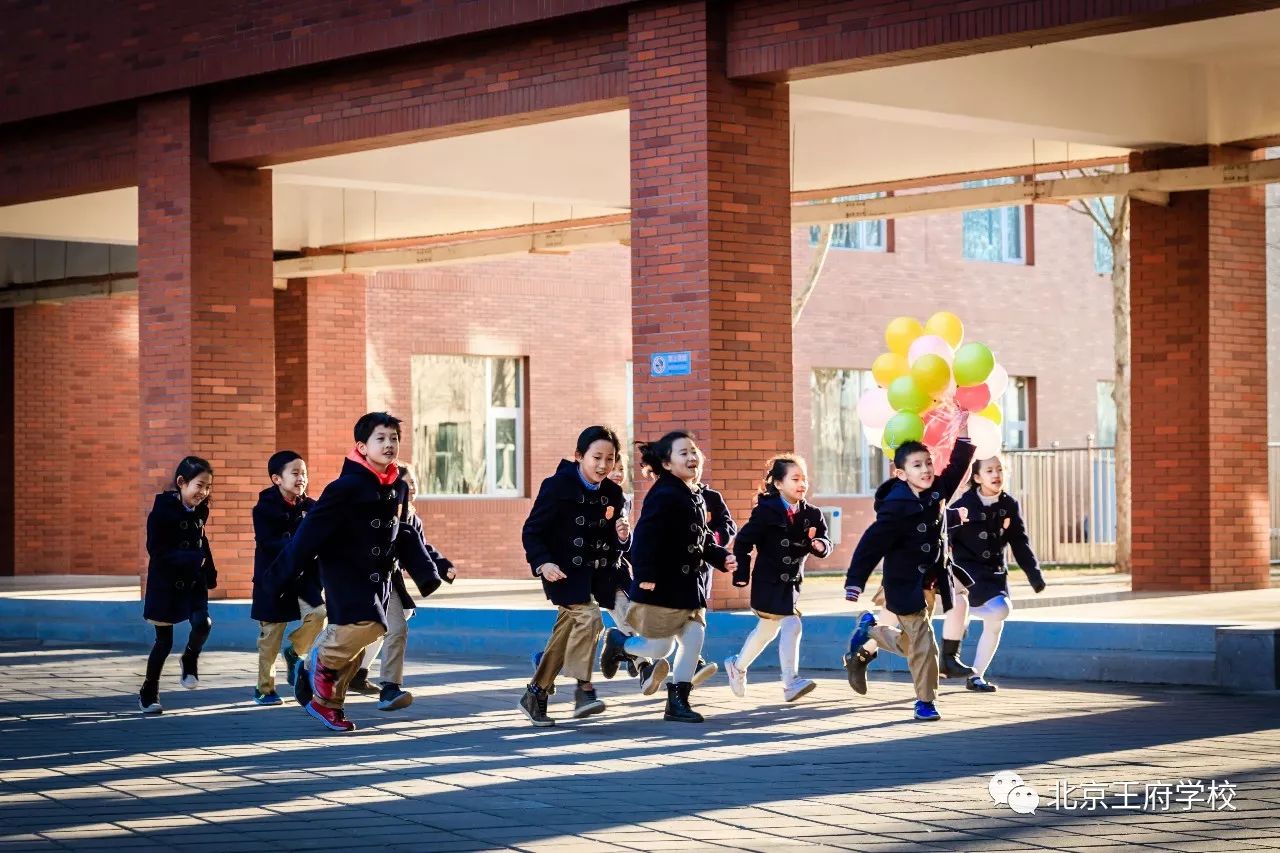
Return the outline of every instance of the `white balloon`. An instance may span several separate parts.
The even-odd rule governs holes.
[[[857,413],[861,424],[865,427],[870,427],[882,429],[895,412],[888,399],[888,394],[886,389],[878,387],[868,388],[862,395],[857,406]]]
[[[1009,376],[1006,370],[1000,363],[995,364],[988,377],[986,383],[991,393],[991,398],[993,402],[998,402],[1007,389],[1009,382]]]
[[[968,429],[971,442],[975,445],[974,461],[990,458],[998,454],[1002,446],[1002,432],[1000,426],[988,418],[975,414],[971,414],[968,419]]]
[[[874,448],[883,446],[883,435],[884,431],[883,427],[872,427],[864,425],[863,429],[864,435],[870,447]]]

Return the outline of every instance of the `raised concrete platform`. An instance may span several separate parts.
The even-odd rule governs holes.
[[[1058,578],[1050,576],[1051,590],[1037,598],[1027,591],[1018,598],[989,677],[1030,677],[1079,681],[1192,685],[1238,690],[1280,690],[1280,588],[1259,591],[1185,595],[1133,594],[1117,587],[1128,582],[1113,575],[1080,575]],[[555,614],[533,582],[472,580],[459,582],[428,602],[410,623],[410,655],[472,655],[511,661],[524,660],[544,642]],[[0,588],[0,639],[61,643],[149,645],[153,632],[142,620],[136,587],[119,579],[58,578],[42,583],[34,579],[8,579]],[[810,670],[838,669],[857,606],[844,603],[838,578],[815,578],[804,590],[805,633],[800,664]],[[246,601],[219,601],[210,608],[215,625],[209,648],[253,652],[257,635]],[[706,657],[717,660],[735,652],[756,620],[749,612],[711,612]],[[872,671],[905,671],[905,659],[882,653]],[[980,627],[972,623],[961,657],[971,660]],[[776,652],[769,648],[755,666],[755,670],[776,668]]]

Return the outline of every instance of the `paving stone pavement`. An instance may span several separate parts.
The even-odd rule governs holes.
[[[796,704],[783,704],[774,671],[758,671],[746,700],[732,696],[722,674],[695,694],[695,706],[709,716],[702,727],[663,722],[660,697],[642,697],[627,679],[596,682],[610,710],[585,722],[567,721],[573,684],[563,682],[550,710],[562,723],[553,729],[534,730],[514,708],[529,673],[508,665],[472,660],[434,660],[410,666],[407,682],[417,701],[403,713],[381,714],[368,698],[354,698],[348,712],[361,729],[349,735],[329,734],[297,707],[259,708],[248,703],[256,660],[245,653],[209,653],[202,658],[200,690],[178,689],[176,657],[164,675],[165,715],[144,720],[135,708],[145,651],[0,644],[0,672],[9,688],[0,701],[0,849],[286,850],[371,848],[431,851],[510,850],[532,851],[803,850],[897,851],[1134,850],[1280,850],[1280,699],[1275,694],[1227,695],[1204,690],[1008,681],[997,695],[974,695],[949,682],[939,699],[943,722],[910,722],[911,688],[905,678],[875,680],[869,697],[855,696],[842,679],[819,673],[817,690]],[[992,801],[987,789],[994,773],[1014,770],[1040,794],[1034,814],[1019,814]]]

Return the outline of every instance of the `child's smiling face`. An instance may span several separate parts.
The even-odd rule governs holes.
[[[357,450],[374,467],[381,471],[385,471],[390,465],[394,464],[397,458],[400,439],[399,431],[394,428],[387,426],[377,426],[366,442],[357,443]]]
[[[601,439],[595,441],[588,447],[586,452],[576,456],[581,474],[589,483],[598,484],[610,475],[616,462],[616,449],[610,440]]]
[[[189,508],[193,509],[206,501],[211,494],[213,478],[211,473],[203,472],[187,480],[178,477],[177,483],[179,495],[184,505]]]
[[[702,456],[699,449],[691,439],[681,437],[675,440],[668,459],[663,462],[663,467],[687,483],[696,483],[701,474],[702,462]]]
[[[926,450],[922,450],[909,454],[902,467],[898,468],[896,472],[898,478],[905,481],[917,494],[931,487],[935,479],[935,474],[931,454]]]

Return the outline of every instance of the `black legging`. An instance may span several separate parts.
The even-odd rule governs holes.
[[[158,683],[164,664],[172,650],[174,628],[170,625],[156,625],[155,629],[156,639],[147,661],[146,678],[147,683]],[[184,656],[198,657],[211,631],[212,622],[206,610],[200,610],[192,613],[189,621],[191,626],[188,642]]]

